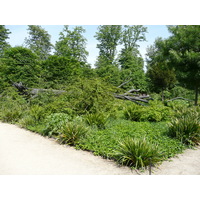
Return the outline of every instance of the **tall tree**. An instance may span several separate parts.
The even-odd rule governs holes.
[[[138,42],[145,41],[146,39],[145,34],[147,31],[147,27],[145,27],[141,25],[135,25],[131,26],[129,25],[125,25],[122,32],[121,43],[123,46],[120,53],[119,58],[120,67],[122,72],[122,79],[127,80],[127,79],[131,79],[133,80],[129,82],[129,85],[134,85],[134,87],[138,87],[142,89],[145,89],[145,77],[143,68],[144,66],[144,62],[142,57],[138,49],[139,45]],[[126,83],[125,87],[129,86]]]
[[[151,91],[158,92],[162,92],[162,100],[164,100],[164,90],[169,89],[170,89],[175,85],[176,81],[176,76],[175,71],[173,67],[170,63],[167,48],[167,41],[162,39],[163,38],[157,38],[154,43],[154,44],[147,48],[147,61],[147,76],[149,79],[149,86]]]
[[[8,47],[10,47],[10,46],[6,40],[9,39],[9,34],[12,33],[8,30],[10,29],[6,29],[5,25],[0,25],[0,58],[2,55],[4,50]]]
[[[98,27],[98,32],[96,32],[95,38],[100,42],[97,44],[97,48],[99,48],[99,60],[102,60],[102,58],[109,64],[113,64],[115,58],[117,46],[118,46],[121,38],[121,25],[102,25]],[[98,64],[98,61],[97,62]]]
[[[53,46],[50,41],[51,36],[49,35],[47,31],[40,26],[36,25],[29,25],[28,28],[29,37],[27,38],[25,38],[25,42],[26,46],[39,56],[41,60],[46,60],[50,54],[51,50]]]
[[[199,104],[198,103],[198,95],[200,88],[200,25],[177,25],[175,26],[169,26],[168,29],[171,33],[173,35],[169,37],[167,41],[168,42],[168,46],[167,48],[171,57],[171,60],[175,67],[177,71],[177,75],[179,79],[187,88],[192,89],[195,91],[195,105]]]
[[[86,50],[86,44],[87,40],[86,39],[83,35],[84,32],[85,34],[85,30],[84,28],[80,26],[76,26],[73,30],[70,30],[68,25],[65,25],[63,30],[64,31],[60,33],[60,36],[59,41],[56,42],[55,49],[55,54],[61,56],[68,57],[72,57],[80,62],[87,62],[87,57],[89,53]]]

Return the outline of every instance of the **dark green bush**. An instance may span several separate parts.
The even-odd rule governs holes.
[[[112,85],[108,85],[108,84],[98,79],[84,79],[78,81],[72,85],[67,86],[66,88],[67,92],[63,94],[62,94],[60,98],[64,101],[68,103],[69,107],[79,115],[90,113],[94,113],[99,112],[99,110],[106,112],[110,110],[112,108],[114,99],[113,94],[115,90],[115,89]]]

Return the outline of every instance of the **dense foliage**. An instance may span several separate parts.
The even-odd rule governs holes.
[[[135,26],[107,25],[99,27],[95,36],[98,41],[99,55],[96,62],[96,68],[92,68],[87,62],[86,40],[83,35],[85,31],[82,27],[78,26],[71,30],[69,26],[65,26],[55,46],[55,52],[50,54],[52,47],[50,40],[50,35],[39,26],[28,26],[29,38],[25,38],[26,47],[19,46],[11,47],[6,41],[10,32],[4,26],[0,26],[0,118],[1,122],[15,123],[22,127],[36,132],[44,136],[55,138],[58,142],[93,152],[96,155],[115,160],[121,164],[136,168],[144,168],[151,164],[153,165],[181,153],[183,149],[200,144],[200,110],[198,106],[193,106],[195,99],[195,105],[198,105],[199,79],[199,47],[198,34],[199,26],[178,26],[168,27],[173,36],[165,40],[160,38],[156,40],[154,45],[148,48],[147,73],[144,72],[144,61],[138,49],[138,42],[146,40],[147,29],[143,26]],[[140,89],[141,100],[150,95],[153,100],[145,102],[144,106],[138,105],[130,101],[115,99],[115,94],[130,94],[126,91],[133,89]],[[34,88],[40,88],[44,89],[36,94],[22,95],[16,88],[12,86],[13,82],[21,83],[28,88],[27,93]],[[123,45],[121,50],[117,56],[117,45]],[[133,94],[137,100],[139,94]],[[194,80],[189,84],[190,79]]]

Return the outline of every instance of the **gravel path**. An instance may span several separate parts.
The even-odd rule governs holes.
[[[80,150],[75,150],[74,148],[64,145],[60,145],[51,139],[45,138],[39,135],[10,124],[0,123],[0,175],[137,175],[137,171],[132,171],[127,167],[119,167],[113,162],[91,154],[92,153]],[[158,167],[153,169],[153,174],[158,175],[171,175],[169,174],[180,175],[186,174],[193,175],[200,175],[200,147],[196,150],[186,150],[184,154],[181,155],[177,158],[173,158],[171,162],[167,161]],[[143,175],[148,174],[148,171],[144,171]]]

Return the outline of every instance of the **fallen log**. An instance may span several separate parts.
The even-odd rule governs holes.
[[[145,100],[137,97],[122,95],[115,95],[114,94],[115,98],[122,99],[127,100],[125,99],[132,101],[139,101],[143,102],[148,103],[148,100]]]
[[[21,95],[31,96],[31,98],[33,98],[37,97],[40,92],[53,92],[53,93],[58,95],[67,91],[63,90],[61,90],[47,89],[33,88],[29,88],[25,86],[20,82],[21,83],[17,83],[12,81],[12,85],[18,89],[18,90]]]
[[[25,87],[21,82],[19,83],[12,82],[13,84],[18,90],[20,94],[25,95],[30,98],[34,98],[37,97],[40,92],[52,92],[57,95],[61,94],[67,91],[63,90],[57,90],[49,89],[31,88]],[[125,100],[129,100],[140,105],[144,105],[143,106],[145,105],[138,102],[148,103],[149,100],[153,100],[149,95],[141,94],[143,95],[137,94],[132,93],[134,92],[138,92],[141,90],[139,89],[132,89],[123,94],[114,94],[114,97],[120,99]]]

